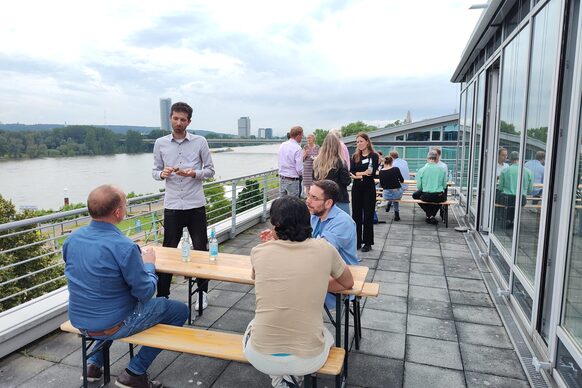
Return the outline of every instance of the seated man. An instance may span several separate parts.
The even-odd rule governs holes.
[[[273,230],[261,232],[261,239],[266,242],[253,248],[250,255],[255,283],[256,304],[255,317],[249,324],[243,338],[244,352],[248,360],[256,369],[271,376],[273,387],[289,387],[292,375],[299,383],[302,376],[313,373],[324,365],[334,341],[332,335],[323,324],[322,309],[326,291],[338,292],[353,287],[353,279],[351,273],[333,246],[322,239],[311,239],[310,214],[304,202],[296,196],[283,196],[273,202],[270,213]]]
[[[517,194],[518,178],[520,163],[519,153],[516,150],[510,153],[510,159],[511,165],[502,171],[499,177],[498,188],[496,196],[496,203],[500,204],[504,206],[505,214],[505,227],[509,229],[513,227],[514,223],[515,209],[517,201],[516,194]],[[527,195],[531,193],[533,189],[533,179],[532,174],[529,169],[524,168],[522,174],[522,191],[521,206],[525,206],[527,202]]]
[[[95,346],[110,346],[111,340],[126,337],[161,323],[182,327],[188,316],[188,307],[183,303],[162,298],[152,298],[156,290],[157,277],[155,273],[155,253],[151,247],[142,250],[116,227],[126,215],[126,196],[120,189],[111,185],[102,185],[93,190],[88,197],[87,204],[92,220],[90,224],[75,231],[63,244],[63,258],[65,262],[65,274],[68,280],[69,302],[69,317],[73,326],[79,329],[85,335],[97,339]],[[116,380],[116,385],[122,387],[162,387],[161,383],[149,380],[146,371],[161,350],[143,346]],[[87,372],[89,381],[97,381],[102,377],[103,355],[101,351],[87,359]]]
[[[447,179],[445,170],[437,164],[438,156],[434,150],[430,150],[427,156],[427,164],[417,171],[416,177],[417,191],[411,196],[415,199],[419,199],[425,202],[431,202],[438,203],[446,201],[445,189],[447,185],[446,179]],[[426,222],[432,224],[439,224],[435,217],[441,205],[418,204],[426,212]]]
[[[355,223],[349,214],[343,211],[337,207],[336,202],[339,197],[339,188],[337,184],[330,180],[314,181],[306,201],[309,210],[311,214],[311,226],[313,230],[312,235],[313,238],[322,238],[334,246],[346,264],[351,265],[357,265],[359,260],[356,254],[356,228]],[[327,294],[325,302],[328,309],[335,309],[335,296],[332,294]]]

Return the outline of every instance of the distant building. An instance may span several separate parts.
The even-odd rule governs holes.
[[[258,138],[267,139],[271,139],[273,135],[273,131],[272,128],[259,128],[258,131]]]
[[[171,129],[170,121],[171,107],[172,103],[170,98],[161,98],[160,101],[160,117],[161,121],[160,125],[160,129],[166,131],[170,131]]]
[[[244,138],[249,138],[251,133],[251,129],[250,118],[248,117],[240,117],[238,120],[238,133],[239,137]]]

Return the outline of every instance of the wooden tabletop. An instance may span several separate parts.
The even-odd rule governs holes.
[[[252,271],[250,256],[222,253],[219,254],[215,262],[209,262],[209,252],[192,250],[190,254],[190,262],[183,262],[181,259],[181,250],[177,248],[158,247],[154,247],[156,255],[156,269],[158,272],[167,273],[189,277],[254,285],[254,281],[251,277]],[[364,266],[349,266],[351,272],[354,279],[354,286],[349,290],[341,291],[342,294],[348,294],[358,295],[361,293],[369,268]]]

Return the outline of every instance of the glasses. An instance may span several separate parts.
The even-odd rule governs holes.
[[[327,199],[323,198],[319,198],[312,195],[307,195],[307,199],[313,201],[324,201]]]

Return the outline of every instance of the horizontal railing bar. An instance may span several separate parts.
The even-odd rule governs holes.
[[[0,271],[1,271],[14,267],[34,261],[40,258],[42,258],[50,255],[62,253],[61,252],[60,248],[59,250],[53,250],[55,251],[45,253],[41,255],[36,256],[32,258],[30,258],[14,263],[1,267],[0,266]]]
[[[30,273],[25,274],[19,277],[7,280],[7,281],[0,283],[0,287],[9,284],[13,283],[18,281],[38,274],[46,271],[55,267],[64,265],[64,261],[59,263],[55,264]]]
[[[65,278],[65,275],[61,275],[61,276],[54,278],[42,283],[29,288],[0,299],[0,302],[3,302],[14,297],[19,295],[24,294],[37,288],[41,287],[45,285],[59,280]]]

